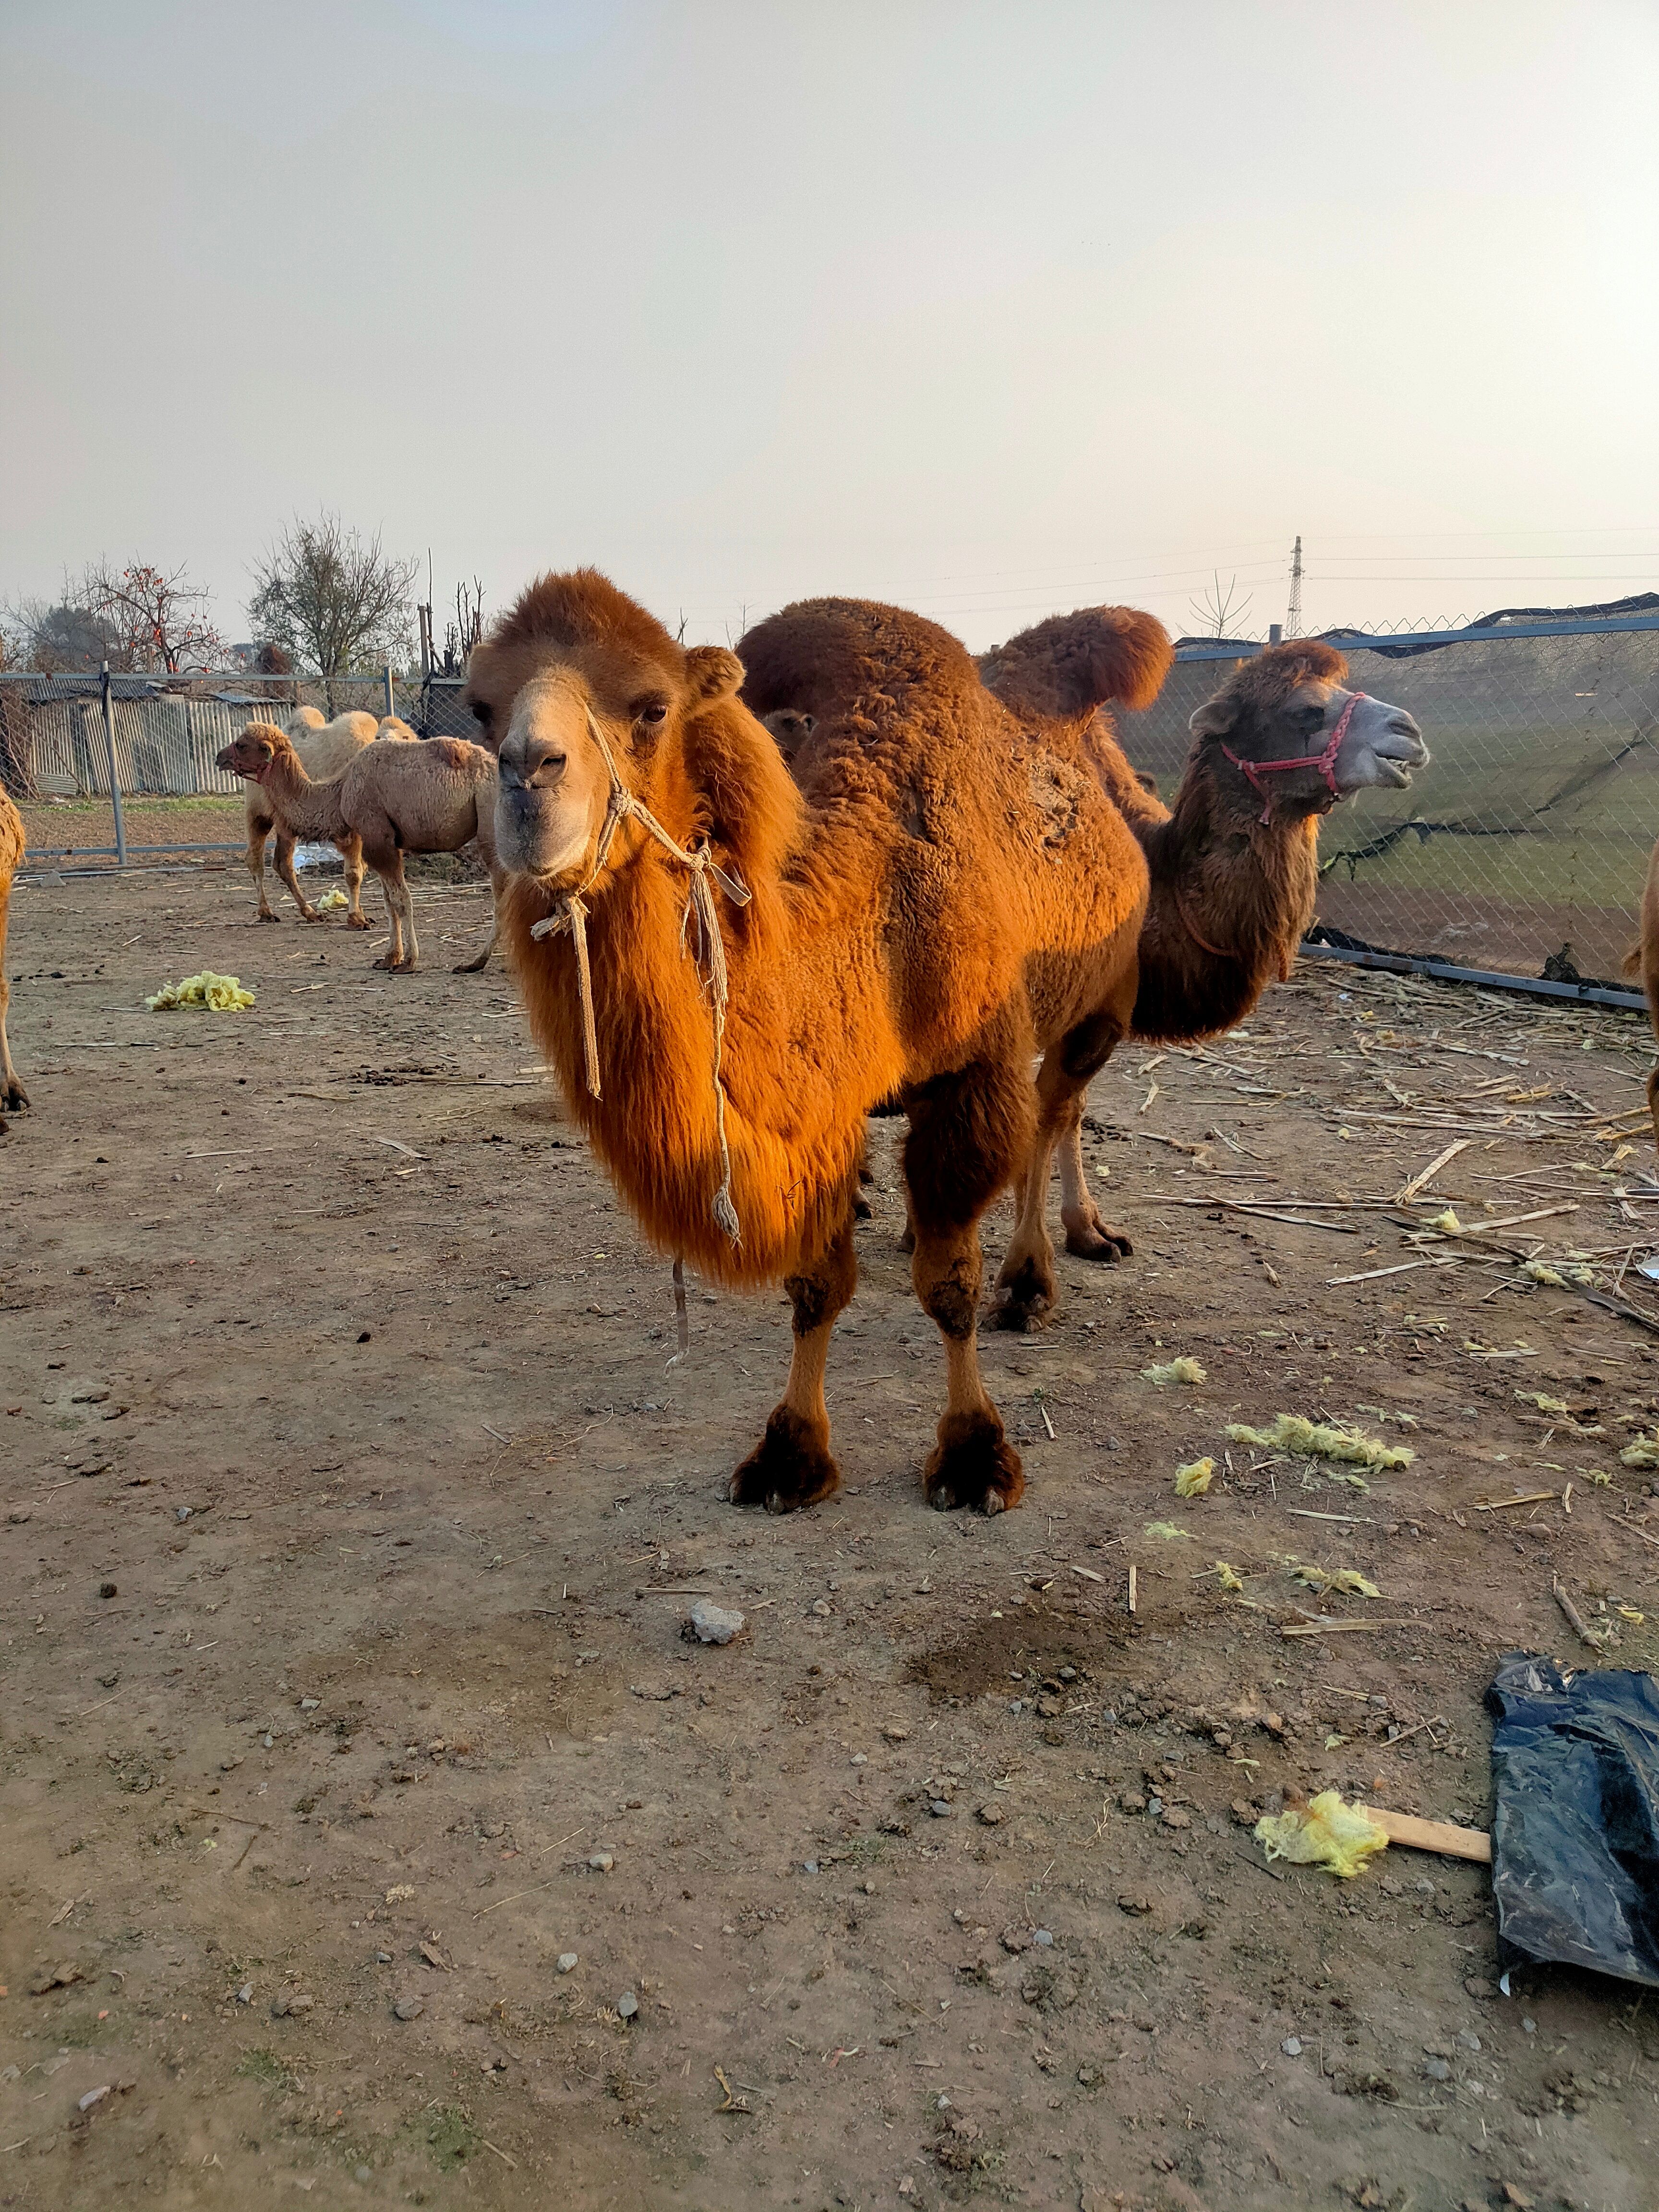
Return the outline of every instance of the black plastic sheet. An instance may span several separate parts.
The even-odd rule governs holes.
[[[1607,1668],[1565,1675],[1547,1656],[1518,1652],[1506,1656],[1486,1697],[1494,1717],[1492,1881],[1501,1951],[1515,1959],[1573,1964],[1659,1989],[1659,1686],[1649,1674]]]

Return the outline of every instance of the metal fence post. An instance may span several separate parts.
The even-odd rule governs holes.
[[[116,756],[111,677],[107,661],[100,663],[100,693],[116,842],[117,868],[125,867],[127,859],[124,815]]]
[[[385,712],[388,717],[395,715],[396,711],[392,665],[388,660],[384,668]]]

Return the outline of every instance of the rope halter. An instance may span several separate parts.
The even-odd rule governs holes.
[[[1260,763],[1241,757],[1224,743],[1220,749],[1227,759],[1241,769],[1264,805],[1259,823],[1268,824],[1271,812],[1269,791],[1260,779],[1269,774],[1310,767],[1319,769],[1335,803],[1341,796],[1334,774],[1335,761],[1358,704],[1368,695],[1356,691],[1350,694],[1328,743],[1319,753]]]
[[[713,1218],[733,1246],[740,1242],[740,1225],[732,1196],[732,1165],[725,1121],[726,1098],[721,1080],[723,1042],[729,994],[729,974],[709,878],[739,907],[749,903],[752,895],[743,881],[714,861],[706,836],[684,848],[624,782],[606,738],[591,708],[583,704],[589,732],[603,758],[611,783],[607,807],[591,867],[580,885],[559,898],[552,913],[532,926],[531,937],[538,941],[568,930],[575,955],[587,1091],[596,1100],[602,1095],[591,971],[586,925],[589,910],[585,897],[605,866],[617,832],[624,820],[635,820],[690,877],[681,928],[682,951],[689,956],[710,1000],[714,1037],[713,1076],[721,1179],[712,1200]],[[695,921],[695,944],[689,939]]]

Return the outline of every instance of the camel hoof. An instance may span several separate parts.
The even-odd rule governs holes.
[[[873,1218],[873,1210],[868,1200],[860,1194],[855,1193],[852,1200],[852,1211],[854,1220],[867,1221]]]
[[[1066,1228],[1065,1248],[1069,1255],[1109,1265],[1133,1256],[1133,1247],[1127,1235],[1097,1218],[1093,1222]]]
[[[0,1089],[0,1107],[8,1111],[19,1111],[29,1108],[31,1102],[20,1083],[15,1079]]]
[[[372,926],[368,917],[360,915],[347,914],[346,925],[350,929],[367,932]]]
[[[261,910],[257,916],[258,922],[261,924],[276,924],[280,918],[273,912],[267,910]]]
[[[900,1238],[897,1249],[902,1255],[908,1256],[915,1255],[916,1240],[914,1230],[908,1227]]]
[[[769,1514],[781,1515],[813,1505],[840,1488],[840,1471],[830,1451],[828,1424],[806,1421],[781,1405],[773,1411],[760,1443],[732,1476],[727,1494],[736,1504],[763,1504]]]
[[[457,964],[451,971],[457,975],[471,974],[482,972],[487,964],[487,955],[471,961]]]
[[[1035,1258],[1027,1257],[1012,1272],[1000,1278],[998,1288],[1004,1294],[992,1313],[993,1325],[1000,1329],[1028,1334],[1045,1328],[1056,1303],[1056,1287],[1051,1273],[1042,1268]]]
[[[990,1516],[1018,1504],[1025,1486],[1019,1454],[1006,1442],[1000,1419],[993,1414],[945,1415],[939,1426],[939,1441],[924,1469],[924,1491],[928,1504],[936,1510],[947,1511],[969,1506]]]
[[[299,918],[302,923],[312,924],[319,924],[325,921],[325,918],[316,908],[307,907],[301,908]]]

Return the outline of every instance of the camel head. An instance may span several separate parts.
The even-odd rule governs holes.
[[[744,671],[735,654],[717,647],[682,647],[654,618],[594,570],[538,579],[470,656],[466,699],[499,763],[496,835],[498,857],[508,872],[532,876],[556,893],[586,884],[594,876],[616,778],[655,813],[704,815],[699,825],[720,835],[719,805],[708,806],[705,779],[697,773],[698,726],[720,710],[749,719],[734,700]],[[636,842],[625,823],[604,862],[614,868]],[[757,726],[755,744],[773,750]]]
[[[216,756],[216,766],[240,775],[251,782],[264,784],[276,761],[285,754],[292,757],[294,749],[286,732],[270,723],[252,722]]]
[[[1427,766],[1430,757],[1415,719],[1403,709],[1346,688],[1347,664],[1341,654],[1319,640],[1286,641],[1242,663],[1222,690],[1196,710],[1188,724],[1195,739],[1194,759],[1207,763],[1222,793],[1261,820],[1311,817],[1364,788],[1409,787],[1412,769]]]

